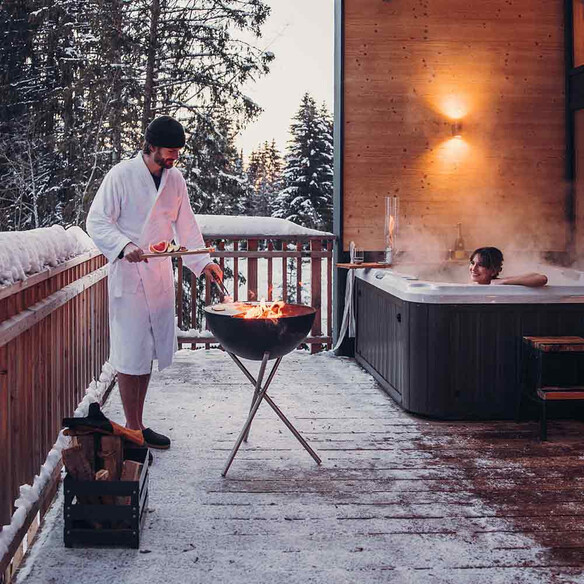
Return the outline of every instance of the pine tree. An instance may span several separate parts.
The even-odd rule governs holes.
[[[273,209],[275,198],[281,188],[282,170],[282,158],[277,148],[274,140],[271,143],[265,141],[257,151],[253,151],[250,158],[247,170],[249,181],[253,186],[254,190],[253,204],[251,209],[251,213],[256,216],[271,216]]]
[[[285,159],[286,166],[283,175],[284,187],[277,196],[273,216],[287,219],[306,227],[330,231],[332,227],[333,164],[332,119],[325,105],[318,109],[313,98],[307,92],[302,99],[300,107],[291,126],[292,139],[289,143],[289,149]]]
[[[233,123],[226,119],[218,120],[207,118],[199,118],[197,124],[192,127],[183,161],[184,165],[182,169],[186,179],[193,208],[198,213],[234,215],[245,214],[247,202],[252,197],[252,191],[239,154],[234,144],[234,136]]]
[[[0,126],[0,229],[20,229],[59,222],[80,224],[103,177],[113,164],[137,151],[145,124],[155,116],[165,113],[179,117],[196,138],[188,141],[194,158],[210,139],[200,129],[208,125],[213,136],[220,136],[219,120],[226,120],[232,133],[261,111],[242,91],[244,84],[266,73],[273,56],[238,38],[242,29],[258,37],[270,9],[260,0],[133,0],[5,0],[0,7]],[[224,166],[216,161],[208,167],[246,180],[229,139],[215,142],[227,148]],[[228,190],[229,177],[217,174],[221,192]],[[239,164],[233,173],[226,167]]]

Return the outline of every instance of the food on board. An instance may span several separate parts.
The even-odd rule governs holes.
[[[169,244],[170,243],[166,241],[162,241],[155,244],[150,244],[149,249],[151,253],[162,253],[166,252]]]
[[[188,251],[186,247],[177,245],[173,242],[165,241],[164,240],[157,243],[149,245],[149,251],[152,253],[164,253],[183,252]]]

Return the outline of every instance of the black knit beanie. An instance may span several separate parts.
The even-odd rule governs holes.
[[[182,148],[185,144],[185,133],[183,127],[178,121],[167,115],[158,117],[151,122],[148,126],[145,133],[145,141],[154,146],[168,148]]]

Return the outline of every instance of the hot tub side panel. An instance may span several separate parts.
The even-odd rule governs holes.
[[[409,304],[357,278],[356,301],[356,360],[371,373],[395,401],[403,405],[403,400],[407,398],[407,389],[409,385],[409,346],[408,324],[409,316]]]
[[[412,412],[439,418],[454,419],[513,417],[519,383],[518,373],[521,344],[521,321],[514,306],[416,304],[411,307],[410,340],[411,345],[410,360],[411,391],[407,409]]]
[[[444,419],[513,419],[520,387],[521,337],[527,335],[584,335],[584,305],[578,304],[468,304],[462,305],[413,303],[405,302],[365,282],[357,280],[357,320],[356,358],[380,381],[383,388],[407,410],[413,413]],[[396,326],[398,312],[403,316]],[[375,305],[375,310],[370,312],[369,305]]]

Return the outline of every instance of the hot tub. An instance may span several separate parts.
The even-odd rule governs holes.
[[[526,335],[584,335],[584,273],[568,269],[535,266],[531,271],[541,271],[549,277],[549,284],[542,288],[451,283],[442,280],[467,279],[468,265],[447,264],[438,266],[404,264],[391,269],[361,269],[356,272],[356,359],[405,410],[416,414],[443,419],[509,419],[514,417],[520,384],[521,338]]]

